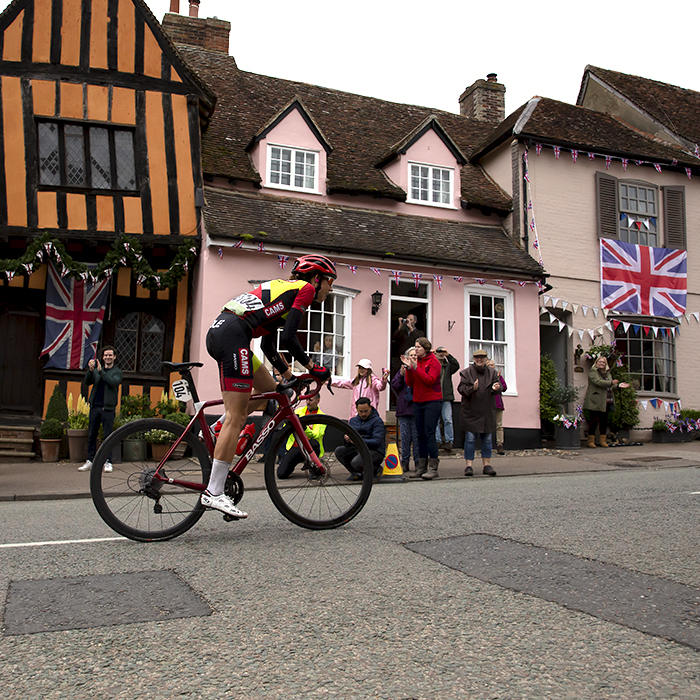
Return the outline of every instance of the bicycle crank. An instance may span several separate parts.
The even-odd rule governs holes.
[[[224,488],[224,492],[232,499],[236,506],[242,499],[244,491],[244,485],[240,476],[231,470],[227,476]],[[229,522],[239,519],[224,513],[223,520]]]

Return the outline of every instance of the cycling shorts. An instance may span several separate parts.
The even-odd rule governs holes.
[[[222,391],[251,393],[253,388],[253,381],[254,375],[261,365],[260,361],[253,353],[250,348],[252,332],[248,325],[235,314],[226,312],[219,315],[210,328],[206,337],[206,347],[209,355],[217,361],[219,369],[220,386]]]

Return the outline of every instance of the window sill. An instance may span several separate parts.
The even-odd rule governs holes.
[[[291,186],[272,184],[274,183],[267,183],[263,186],[266,188],[290,192],[304,193],[305,194],[319,195],[323,194],[316,187],[312,189],[308,188],[299,188]]]

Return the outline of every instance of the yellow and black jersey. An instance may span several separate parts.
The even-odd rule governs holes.
[[[264,283],[249,292],[238,296],[228,302],[224,307],[222,311],[233,313],[242,318],[251,329],[253,333],[252,337],[259,337],[273,333],[278,328],[284,325],[290,310],[298,309],[303,315],[315,298],[316,291],[312,284],[302,280],[284,280],[278,279]]]

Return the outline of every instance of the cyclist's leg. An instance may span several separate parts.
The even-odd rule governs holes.
[[[254,373],[253,382],[254,392],[257,394],[271,392],[275,391],[277,383],[266,367],[260,362],[256,356],[253,356],[253,369]],[[248,408],[248,413],[255,411],[264,409],[267,402],[265,399],[264,401],[250,402]]]
[[[226,413],[226,417],[216,443],[210,479],[202,499],[202,505],[215,508],[235,517],[246,517],[246,513],[237,509],[231,498],[224,495],[224,485],[234,458],[239,435],[247,419],[249,400],[253,385],[253,366],[249,331],[239,318],[231,314],[221,314],[210,328],[207,337],[207,351],[218,362],[222,397]]]

